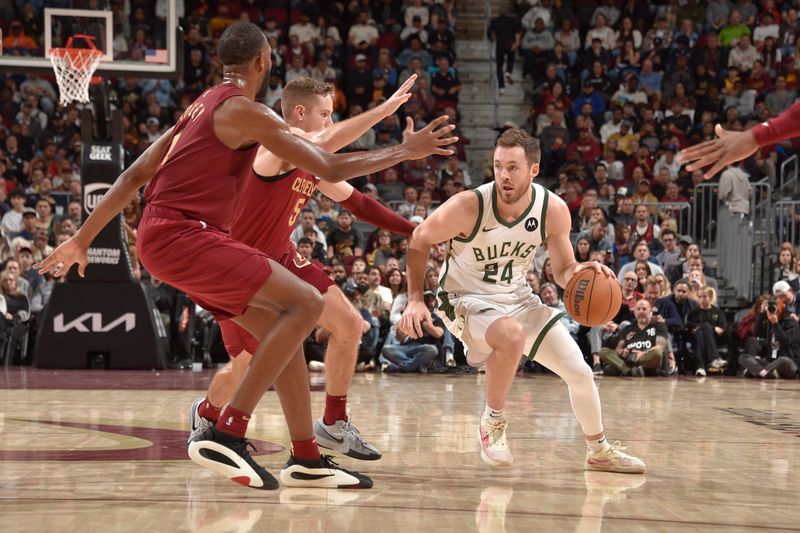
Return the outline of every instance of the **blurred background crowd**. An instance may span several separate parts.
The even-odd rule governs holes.
[[[800,83],[797,1],[595,0],[529,0],[501,6],[486,26],[496,62],[496,87],[500,98],[511,83],[524,85],[531,111],[517,123],[537,136],[543,149],[539,180],[564,199],[573,214],[573,238],[578,261],[600,260],[617,272],[624,299],[620,314],[605,326],[588,329],[564,318],[596,373],[629,376],[724,373],[757,378],[795,378],[800,357],[800,327],[796,294],[800,287],[800,260],[795,260],[797,242],[786,241],[772,260],[768,292],[754,301],[724,306],[719,297],[726,280],[716,278],[716,264],[705,255],[701,214],[713,221],[716,208],[696,199],[703,173],[687,173],[675,159],[681,148],[715,137],[714,124],[738,131],[775,116],[794,103]],[[419,76],[409,102],[345,149],[366,150],[402,143],[402,124],[409,115],[418,127],[445,113],[456,126],[460,122],[457,17],[469,2],[449,0],[256,1],[178,1],[185,41],[182,80],[112,79],[112,99],[124,114],[126,159],[131,162],[156,140],[203,90],[220,82],[222,71],[214,47],[222,31],[236,20],[248,20],[262,27],[272,46],[273,64],[265,104],[278,110],[284,84],[306,75],[335,85],[334,119],[346,119],[378,105],[412,74]],[[54,77],[0,73],[0,259],[5,328],[0,328],[5,355],[17,362],[28,363],[37,320],[55,283],[30,268],[81,225],[80,113],[76,106],[59,107]],[[322,265],[362,312],[364,325],[358,369],[394,372],[467,372],[461,345],[446,332],[410,341],[395,330],[406,301],[405,238],[366,225],[319,193],[302,213],[292,238],[299,252]],[[453,194],[492,180],[491,154],[470,154],[484,165],[467,165],[469,141],[457,127],[460,140],[453,157],[416,160],[353,181],[354,186],[417,224]],[[170,331],[171,359],[178,367],[200,357],[209,365],[226,359],[214,321],[180,292],[149,276],[137,263],[134,242],[144,199],[139,195],[122,213],[138,276],[149,288]],[[732,214],[751,217],[752,183],[777,184],[782,163],[797,154],[794,141],[764,148],[738,166],[727,168],[710,191]],[[135,60],[165,39],[151,22],[164,17],[161,1],[104,2],[114,12],[114,58]],[[3,54],[42,54],[42,2],[0,2]],[[528,284],[546,305],[564,308],[544,245],[536,253]],[[446,254],[446,242],[432,249],[425,278],[428,304],[434,309],[438,275]],[[327,332],[318,327],[305,343],[310,370],[322,370]],[[522,371],[546,371],[534,363],[521,360]]]

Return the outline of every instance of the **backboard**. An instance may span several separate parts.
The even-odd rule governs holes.
[[[159,0],[155,3],[149,2],[144,8],[130,2],[132,13],[125,13],[120,6],[124,3],[107,0],[76,0],[69,3],[73,8],[47,7],[66,3],[46,0],[42,11],[40,35],[29,35],[31,29],[18,21],[8,21],[2,29],[2,49],[0,55],[0,71],[22,72],[53,71],[49,58],[49,50],[54,47],[63,47],[71,35],[82,34],[93,36],[95,46],[104,52],[96,74],[107,77],[175,78],[180,76],[182,68],[182,33],[179,27],[179,19],[184,13],[178,13],[175,0]],[[84,43],[74,43],[82,47]]]

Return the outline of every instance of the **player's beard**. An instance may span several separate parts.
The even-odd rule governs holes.
[[[519,201],[525,196],[527,189],[523,187],[519,190],[515,189],[512,191],[508,191],[502,190],[501,186],[501,191],[499,195],[503,202],[509,205],[515,204]],[[506,195],[510,193],[512,195],[510,198]]]
[[[268,87],[268,82],[270,78],[270,71],[267,69],[255,96],[255,100],[260,102],[264,102],[267,93]]]

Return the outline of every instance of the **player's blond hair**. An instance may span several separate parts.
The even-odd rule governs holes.
[[[529,165],[540,163],[541,154],[539,141],[524,130],[520,128],[510,128],[501,134],[496,143],[496,147],[504,147],[511,148],[519,146],[523,148],[525,154],[526,160]]]
[[[307,108],[311,107],[315,102],[315,97],[324,97],[328,95],[332,95],[335,89],[333,85],[328,83],[322,82],[309,77],[299,77],[288,83],[284,88],[281,98],[281,111],[284,118],[288,119],[297,105],[302,105]]]

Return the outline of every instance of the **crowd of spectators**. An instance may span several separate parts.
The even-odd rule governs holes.
[[[700,170],[690,175],[675,158],[680,149],[715,137],[715,124],[737,132],[774,117],[789,107],[797,98],[800,51],[797,3],[772,1],[684,0],[667,2],[520,0],[491,21],[488,37],[495,41],[500,96],[507,83],[523,83],[532,104],[525,127],[540,139],[543,154],[540,174],[567,203],[573,215],[575,252],[579,260],[600,259],[616,271],[623,290],[623,309],[614,321],[601,328],[579,328],[577,336],[596,372],[627,375],[717,372],[743,370],[736,355],[741,352],[773,361],[783,355],[777,345],[795,343],[797,315],[779,303],[793,301],[798,284],[792,243],[782,251],[774,279],[795,284],[786,291],[781,283],[747,314],[750,329],[737,328],[717,305],[718,284],[691,236],[699,233],[686,215],[697,186],[704,181]],[[776,168],[797,150],[792,141],[760,149],[754,156],[724,171],[714,192],[735,215],[749,215],[751,183],[767,178],[774,185]],[[533,287],[552,281],[545,258],[529,277]],[[514,54],[522,55],[522,71],[515,74]],[[757,332],[753,330],[752,316],[759,315]],[[781,324],[782,328],[763,328],[764,323]],[[690,208],[701,211],[707,205],[695,204]],[[796,366],[800,359],[787,354]],[[754,373],[773,376],[772,371]]]
[[[713,125],[740,130],[779,113],[793,103],[798,88],[795,35],[800,28],[793,2],[668,2],[531,0],[492,20],[490,35],[505,50],[498,66],[498,82],[526,84],[532,103],[527,128],[541,140],[542,152],[540,179],[565,200],[573,214],[575,254],[580,261],[600,260],[617,272],[624,298],[620,314],[602,328],[584,328],[567,317],[562,321],[585,351],[587,363],[598,373],[622,375],[672,375],[678,373],[736,372],[755,377],[788,377],[797,371],[799,331],[795,295],[800,287],[800,261],[795,262],[791,245],[781,254],[774,291],[732,322],[717,305],[717,283],[693,238],[683,206],[703,177],[699,171],[689,176],[674,157],[681,148],[714,136]],[[114,100],[124,116],[126,154],[131,161],[154,142],[199,93],[221,80],[221,68],[214,46],[225,26],[242,19],[261,25],[272,46],[273,62],[265,103],[278,110],[284,84],[305,75],[334,84],[334,119],[345,119],[376,106],[412,74],[419,76],[409,103],[346,148],[361,151],[400,143],[405,115],[419,127],[443,113],[458,125],[460,85],[455,43],[455,6],[452,0],[385,0],[338,2],[244,0],[222,3],[182,1],[185,65],[182,80],[111,79]],[[0,110],[4,151],[0,159],[3,263],[0,288],[5,296],[6,335],[14,336],[14,325],[40,313],[55,282],[32,272],[30,265],[76,231],[81,222],[79,111],[73,106],[59,108],[52,76],[1,75]],[[407,300],[405,270],[406,238],[366,226],[328,199],[318,194],[301,214],[292,238],[300,253],[321,265],[361,312],[364,319],[358,368],[400,372],[463,370],[463,349],[435,317],[422,339],[409,341],[395,328]],[[354,186],[418,223],[448,197],[493,178],[490,164],[480,176],[469,176],[464,147],[468,142],[460,132],[455,156],[406,162],[377,174],[355,179]],[[185,361],[198,346],[207,353],[219,345],[213,321],[182,294],[150,276],[134,264],[170,325],[173,359]],[[139,48],[158,45],[159,34],[143,31],[143,22],[159,18],[157,2],[112,3],[116,25],[115,58],[135,60]],[[774,179],[776,165],[795,150],[791,142],[766,148],[723,175],[718,192],[731,207],[747,205],[747,183],[766,177]],[[546,305],[565,308],[544,245],[537,252],[527,281]],[[32,30],[41,20],[41,7],[26,1],[3,15],[4,36],[41,35]],[[426,302],[434,309],[437,279],[447,251],[445,243],[432,249],[425,278]],[[305,342],[311,371],[323,369],[327,332],[318,327]],[[144,199],[137,196],[123,213],[128,236],[133,245]],[[514,77],[515,52],[523,57],[522,77]],[[538,365],[522,360],[521,368],[538,372]]]

